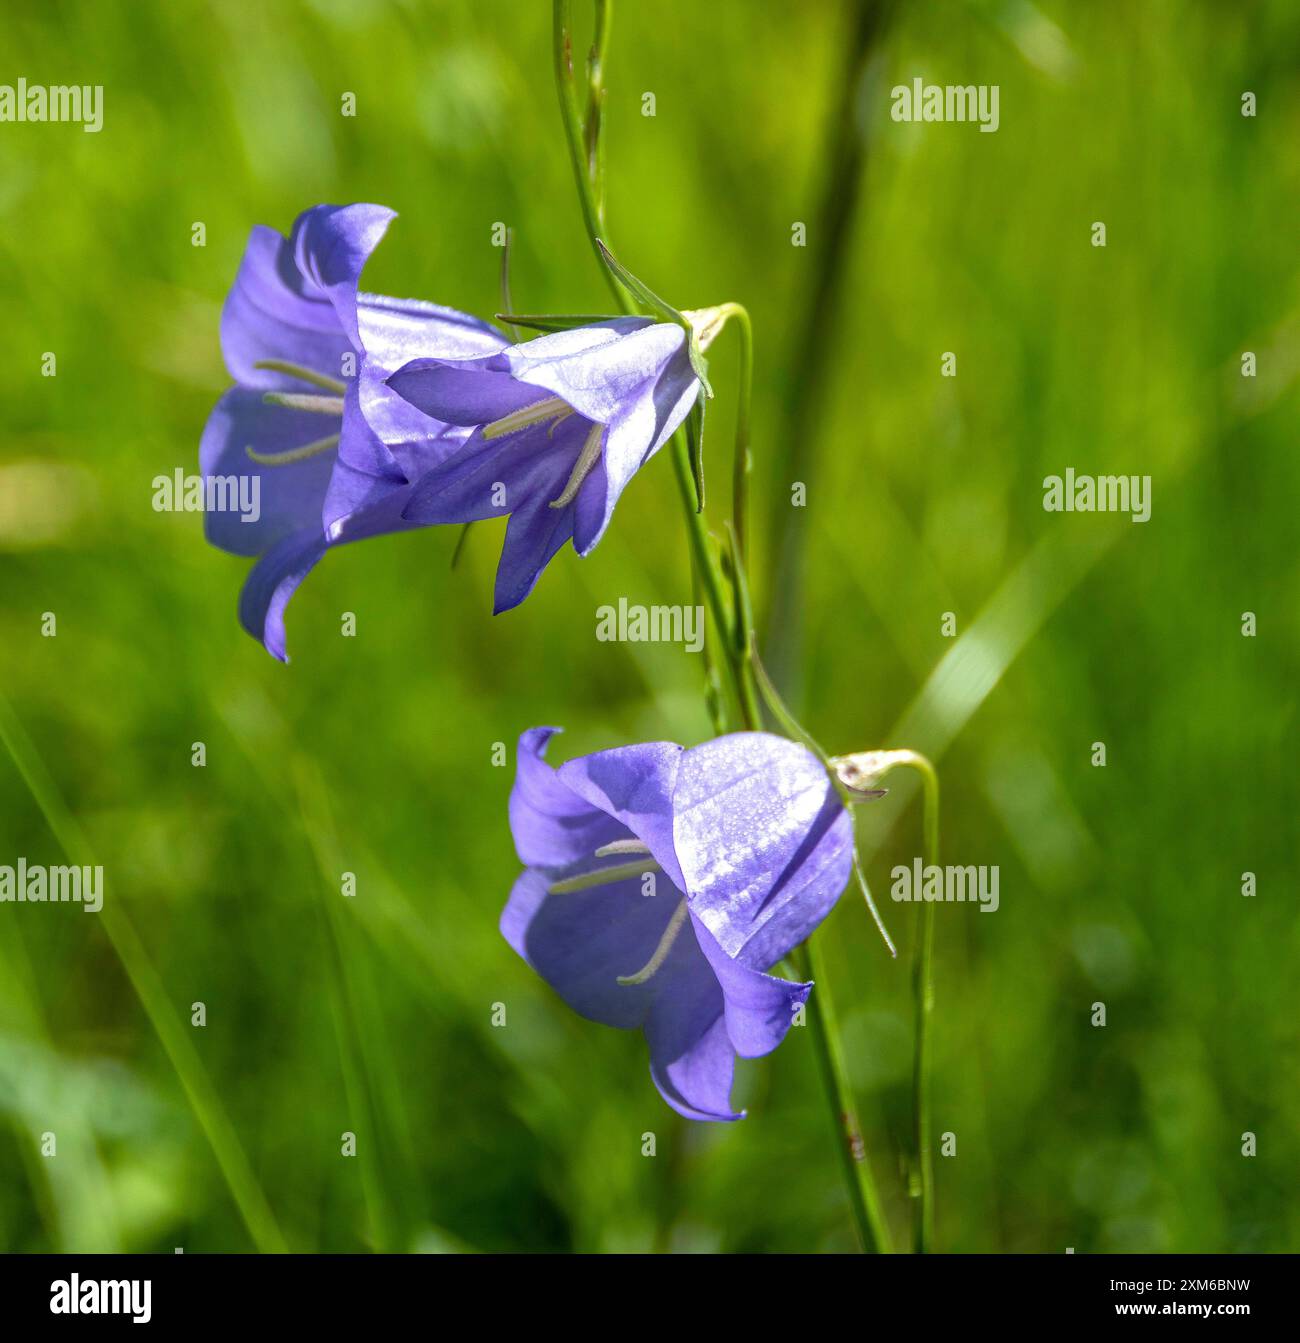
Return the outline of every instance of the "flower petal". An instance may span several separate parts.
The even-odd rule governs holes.
[[[549,895],[550,875],[531,867],[518,877],[501,919],[501,930],[507,941],[573,1009],[588,1019],[624,1029],[640,1028],[655,1014],[674,1019],[676,1009],[659,1004],[708,1001],[716,1018],[722,1011],[722,997],[712,972],[689,929],[684,927],[657,972],[641,984],[619,984],[619,976],[632,976],[650,961],[682,896],[662,889],[655,896],[642,895],[640,879],[632,878],[581,891]]]
[[[544,760],[551,738],[562,729],[549,727],[527,729],[518,740],[516,774],[509,802],[510,825],[520,861],[527,866],[558,870],[592,859],[596,849],[625,833],[621,825],[564,784],[555,768]]]
[[[221,326],[221,345],[230,373],[242,386],[302,389],[296,378],[256,367],[263,360],[288,361],[336,378],[343,377],[344,357],[358,348],[356,285],[362,268],[394,214],[383,207],[363,204],[343,207],[317,206],[298,217],[288,240],[265,225],[253,228],[233,286],[224,305]]]
[[[608,480],[603,459],[597,460],[587,478],[582,484],[574,501],[574,549],[581,557],[586,557],[602,537],[610,519],[612,510],[608,503]]]
[[[852,823],[820,762],[801,745],[766,733],[737,733],[689,749],[681,760],[674,799],[674,842],[694,914],[708,928],[726,955],[753,969],[767,969],[805,939],[831,909],[849,879],[852,859]]]
[[[536,495],[511,514],[494,586],[494,614],[499,614],[520,604],[531,592],[546,565],[572,536],[575,512],[573,502],[562,508],[552,508],[545,493]]]
[[[356,531],[352,515],[399,494],[404,508],[412,492],[405,471],[396,463],[388,447],[381,442],[361,409],[362,387],[355,381],[349,384],[345,396],[338,460],[325,495],[321,516],[322,526],[332,543]],[[405,464],[422,471],[428,469],[459,445],[459,440],[444,441],[444,436],[464,433],[425,419],[431,435],[422,442],[406,444],[399,450]],[[407,525],[396,519],[383,530],[397,530]]]
[[[700,390],[683,351],[668,375],[649,387],[648,393],[637,397],[609,427],[602,455],[604,494],[584,500],[580,510],[583,525],[575,535],[575,549],[585,557],[600,539],[608,525],[621,494],[635,473],[657,452],[687,416]]]
[[[327,544],[318,525],[287,535],[265,553],[249,573],[240,596],[239,607],[240,620],[246,630],[280,661],[287,662],[284,623],[284,611],[294,592],[325,552]]]
[[[621,319],[617,325],[613,323],[561,332],[509,348],[504,354],[515,377],[563,398],[580,414],[596,423],[609,424],[625,409],[628,401],[654,386],[675,355],[684,349],[685,333],[675,324],[654,322],[649,319]],[[614,338],[603,335],[613,331]]]
[[[544,506],[557,497],[580,450],[585,422],[576,420],[556,426],[553,436],[543,423],[497,439],[486,440],[478,429],[460,444],[449,444],[446,458],[423,473],[415,483],[407,510],[408,517],[422,524],[464,522],[496,517],[539,502]]]
[[[701,1121],[730,1122],[744,1118],[744,1112],[732,1111],[730,1100],[735,1057],[722,1012],[721,992],[711,976],[707,982],[702,977],[685,992],[659,996],[645,1029],[650,1050],[652,1078],[666,1102],[683,1117]]]
[[[250,446],[261,453],[278,454],[308,444],[339,430],[339,422],[324,416],[264,403],[261,392],[235,387],[222,395],[209,417],[200,442],[199,463],[205,482],[212,476],[240,482],[256,482],[259,516],[250,522],[238,511],[205,511],[205,536],[212,545],[239,555],[258,555],[287,533],[317,525],[337,453],[332,449],[295,463],[269,467],[252,461],[245,450]]]
[[[386,384],[393,371],[422,355],[454,359],[489,356],[506,342],[493,328],[471,316],[432,304],[365,293],[358,295],[357,318],[365,358],[358,377],[360,409],[373,433],[368,439],[356,439],[355,450],[345,448],[342,459],[357,470],[409,480],[441,456],[430,455],[429,446],[446,436],[448,421],[427,414]]]
[[[344,334],[355,349],[362,349],[357,320],[357,291],[360,275],[371,254],[379,244],[396,212],[380,205],[360,203],[343,206],[319,205],[302,213],[294,223],[289,241],[295,266],[304,281],[304,289],[312,285],[333,307]]]
[[[491,325],[472,315],[444,306],[413,299],[399,299],[367,292],[357,294],[357,315],[361,346],[369,361],[390,373],[410,362],[425,357],[449,360],[466,360],[490,355],[506,346],[507,340]]]
[[[410,486],[397,483],[389,479],[356,470],[341,460],[336,463],[328,485],[322,517],[326,536],[331,545],[350,539],[353,519],[398,494],[404,507],[410,496]]]
[[[724,996],[727,1033],[736,1053],[745,1059],[769,1054],[781,1043],[793,1022],[795,1010],[808,1000],[813,984],[787,981],[750,968],[727,956],[704,924],[697,917],[691,916],[699,946],[715,973]]]
[[[476,426],[490,423],[545,398],[545,391],[515,380],[503,358],[493,354],[482,357],[453,360],[437,358],[416,358],[404,364],[388,377],[387,384],[399,397],[426,415],[450,424]]]
[[[652,742],[603,751],[570,760],[556,770],[560,782],[606,814],[613,816],[647,847],[674,886],[683,890],[685,886],[673,846],[672,796],[683,748],[672,742]]]

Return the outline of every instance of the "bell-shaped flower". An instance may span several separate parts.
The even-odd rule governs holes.
[[[852,862],[852,823],[822,764],[801,745],[764,733],[736,733],[690,749],[663,742],[629,746],[574,759],[555,769],[543,759],[554,728],[537,728],[522,734],[509,818],[519,857],[526,869],[516,881],[500,923],[505,938],[575,1011],[592,1020],[646,1033],[652,1078],[667,1103],[689,1119],[728,1121],[742,1117],[730,1104],[735,1059],[763,1056],[777,1047],[812,988],[764,973],[810,934],[832,907],[848,880]]]
[[[220,332],[223,356],[236,385],[221,397],[207,422],[200,445],[200,465],[205,481],[253,478],[257,496],[245,485],[241,498],[258,497],[258,514],[208,510],[204,527],[209,542],[235,554],[259,557],[240,596],[240,620],[275,656],[285,661],[284,610],[295,589],[331,545],[418,525],[402,517],[413,481],[465,438],[467,430],[432,420],[384,386],[390,371],[430,348],[452,358],[486,354],[506,344],[498,332],[471,316],[426,303],[357,292],[360,273],[395,213],[379,205],[317,206],[300,215],[287,239],[271,228],[255,226],[223,310]]]
[[[481,356],[456,359],[428,351],[390,376],[388,385],[428,417],[473,431],[417,482],[404,513],[417,523],[465,522],[510,515],[496,581],[494,608],[497,613],[518,605],[529,594],[546,564],[568,540],[585,557],[603,536],[618,498],[634,474],[664,443],[689,412],[700,390],[681,325],[644,318],[613,318],[543,336]]]

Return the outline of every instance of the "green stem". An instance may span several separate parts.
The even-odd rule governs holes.
[[[913,1093],[916,1128],[916,1144],[920,1183],[920,1204],[916,1227],[916,1249],[919,1254],[929,1252],[933,1241],[934,1195],[933,1156],[930,1132],[930,1025],[934,999],[933,976],[934,903],[922,902],[918,915],[918,934],[914,965],[915,1027]],[[939,860],[939,785],[936,772],[926,758],[918,754],[916,767],[924,777],[925,843],[927,865],[937,865]]]
[[[755,634],[753,612],[743,551],[733,524],[729,522],[730,557],[734,600],[734,635],[732,649],[734,660],[733,673],[741,700],[742,713],[748,730],[761,730],[763,726],[755,670]]]
[[[631,315],[636,311],[629,297],[605,264],[597,242],[603,236],[604,227],[591,165],[599,172],[602,161],[599,149],[593,154],[588,151],[577,99],[573,63],[573,44],[569,0],[554,0],[553,46],[554,68],[561,112],[586,232],[600,269],[621,312]],[[589,66],[589,83],[592,96],[596,97],[603,70],[603,48],[601,57]],[[608,15],[601,13],[608,7],[602,3],[597,6],[598,26],[608,33]]]
[[[739,382],[733,463],[733,525],[735,530],[738,556],[742,565],[748,564],[747,531],[749,479],[752,464],[750,448],[750,422],[753,380],[753,332],[748,310],[736,302],[722,305],[729,315],[736,318],[740,335],[740,353]]]
[[[592,186],[595,216],[602,235],[605,225],[605,161],[602,132],[605,97],[604,78],[605,62],[609,44],[611,9],[610,0],[595,0],[595,32],[587,63],[588,85],[588,100],[584,134],[587,157],[587,174]]]
[[[745,700],[741,690],[743,679],[738,672],[737,636],[724,587],[723,579],[710,543],[705,517],[697,509],[697,498],[684,431],[679,429],[673,436],[672,453],[695,570],[714,621],[743,713]]]
[[[790,956],[799,974],[817,986],[808,999],[807,1012],[816,1059],[829,1107],[837,1152],[839,1156],[861,1249],[867,1253],[892,1253],[892,1243],[867,1155],[843,1057],[833,998],[815,934]]]
[[[913,1077],[914,1136],[918,1208],[914,1240],[916,1253],[926,1253],[933,1247],[934,1189],[930,1102],[930,1029],[934,998],[933,950],[934,938],[934,902],[921,900],[917,910],[913,962],[914,1032]],[[938,866],[940,789],[936,770],[925,756],[908,748],[881,752],[882,763],[875,780],[881,780],[895,767],[913,768],[921,777],[924,791],[924,845],[926,866]]]

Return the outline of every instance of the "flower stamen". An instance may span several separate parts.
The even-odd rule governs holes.
[[[557,881],[548,887],[548,894],[567,894],[641,876],[649,872],[663,871],[656,862],[644,857],[634,861],[601,868]]]
[[[600,457],[605,426],[601,424],[593,424],[562,493],[550,503],[550,508],[561,508],[571,502]]]
[[[551,396],[533,403],[483,426],[482,437],[486,440],[492,440],[553,418],[557,422],[572,412],[572,407],[559,396]]]
[[[621,854],[649,855],[650,851],[648,846],[640,840],[630,838],[617,840],[595,849],[595,857],[603,857]]]
[[[345,384],[341,381],[315,371],[309,368],[286,361],[274,359],[255,361],[254,368],[281,373],[342,396],[346,390]]]
[[[337,433],[293,449],[278,453],[262,453],[250,446],[246,446],[246,454],[250,460],[260,465],[269,466],[283,466],[302,461],[337,447],[341,435]]]
[[[662,966],[670,954],[687,916],[687,901],[683,898],[674,911],[650,959],[640,970],[629,976],[618,976],[616,982],[621,986],[635,986],[647,982]]]
[[[344,411],[344,399],[340,396],[325,396],[316,394],[296,393],[268,392],[262,397],[265,403],[295,410],[341,417]]]

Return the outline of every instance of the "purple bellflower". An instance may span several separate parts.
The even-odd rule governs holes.
[[[802,746],[771,734],[751,732],[728,735],[691,749],[662,741],[604,751],[552,767],[543,759],[554,728],[535,728],[522,734],[510,807],[511,829],[524,871],[516,881],[500,923],[508,942],[579,1014],[604,1024],[646,1032],[653,1080],[669,1106],[692,1120],[732,1121],[743,1117],[730,1103],[735,1058],[765,1056],[777,1047],[812,988],[764,973],[809,935],[831,909],[850,876],[853,847],[851,819],[820,761]]]
[[[295,589],[330,546],[419,525],[402,517],[414,480],[458,445],[468,431],[432,419],[388,390],[384,379],[418,352],[461,358],[486,355],[507,343],[496,330],[474,318],[436,305],[357,292],[360,273],[395,213],[379,205],[317,206],[299,215],[287,239],[265,226],[254,227],[221,318],[222,354],[236,385],[221,396],[208,421],[200,444],[200,465],[206,485],[214,478],[254,477],[260,503],[259,516],[208,510],[204,530],[210,543],[235,554],[258,557],[240,596],[240,622],[276,657],[285,661],[284,610]]]
[[[388,386],[431,418],[465,428],[468,436],[417,482],[405,510],[406,519],[419,523],[469,522],[510,514],[495,586],[495,613],[517,606],[531,591],[544,567],[570,538],[577,553],[585,557],[603,536],[618,498],[637,470],[658,450],[688,414],[701,388],[688,356],[685,330],[679,325],[637,317],[614,318],[551,334],[471,358],[451,358],[427,351],[389,377]]]

